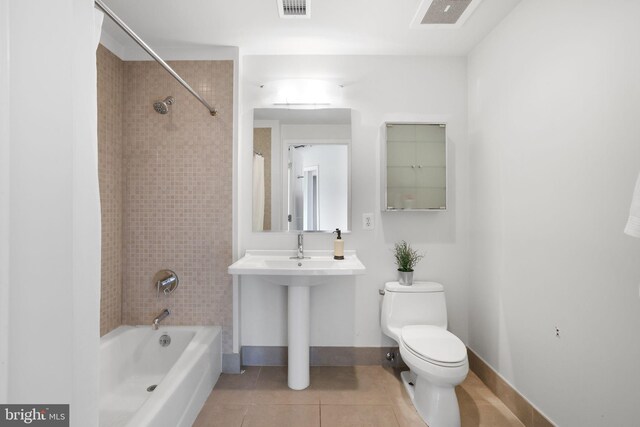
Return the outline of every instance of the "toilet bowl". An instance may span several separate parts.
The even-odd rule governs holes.
[[[401,356],[410,370],[401,374],[403,382],[419,415],[431,427],[460,427],[459,407],[454,387],[463,382],[467,375],[469,368],[466,347],[460,339],[446,329],[447,323],[443,285],[432,282],[414,282],[414,286],[405,286],[392,281],[385,285],[381,322],[384,333],[398,342]]]

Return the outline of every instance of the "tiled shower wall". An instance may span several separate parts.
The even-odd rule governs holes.
[[[232,259],[232,225],[233,61],[181,61],[169,63],[193,88],[219,110],[216,118],[156,63],[151,61],[124,62],[123,136],[124,142],[123,281],[122,320],[124,324],[150,324],[163,308],[170,308],[171,314],[163,323],[175,325],[220,325],[223,329],[223,351],[228,354],[232,348],[232,288],[227,269]],[[180,285],[174,294],[157,296],[153,276],[161,269],[175,270],[180,279]],[[154,111],[153,102],[171,95],[176,99],[168,114],[162,115]]]
[[[124,68],[122,61],[100,44],[97,51],[98,128],[99,174],[102,223],[101,291],[100,335],[104,335],[121,324],[122,306],[122,213],[123,204],[122,131],[123,76]]]
[[[206,109],[156,63],[151,61],[122,62],[100,45],[98,53],[99,122],[106,124],[106,131],[99,124],[100,172],[103,224],[103,269],[101,315],[101,335],[121,324],[149,324],[162,309],[169,308],[172,314],[162,323],[169,325],[219,325],[223,327],[223,353],[232,351],[232,297],[231,278],[225,270],[231,262],[232,216],[233,61],[181,61],[169,63],[193,88],[218,109],[218,115],[212,118]],[[161,269],[173,269],[180,277],[180,285],[172,295],[157,297],[153,280],[154,275]],[[176,99],[168,114],[160,115],[153,110],[153,102],[170,95]],[[113,188],[121,188],[119,194]]]

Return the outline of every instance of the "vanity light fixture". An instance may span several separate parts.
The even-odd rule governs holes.
[[[341,98],[341,92],[342,86],[334,83],[316,79],[284,79],[266,83],[260,86],[264,92],[264,98],[267,103],[277,106],[286,106],[292,108],[313,108],[330,106],[339,102]]]

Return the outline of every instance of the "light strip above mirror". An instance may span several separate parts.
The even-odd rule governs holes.
[[[264,92],[264,98],[266,103],[278,106],[285,106],[295,108],[313,108],[330,106],[340,102],[342,98],[342,86],[338,84],[316,79],[283,79],[266,83],[260,86]]]

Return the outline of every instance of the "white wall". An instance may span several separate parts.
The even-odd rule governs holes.
[[[8,236],[10,228],[9,217],[9,206],[8,201],[10,190],[10,147],[9,136],[10,114],[9,101],[11,95],[9,73],[9,0],[0,0],[0,92],[4,94],[5,102],[0,103],[0,236]],[[6,402],[8,394],[8,366],[9,296],[9,238],[3,237],[0,240],[0,402]]]
[[[387,281],[396,280],[396,270],[390,250],[395,242],[404,238],[427,255],[416,270],[416,278],[442,281],[447,292],[451,329],[466,342],[467,336],[467,292],[469,185],[466,116],[466,62],[464,58],[395,57],[283,56],[246,56],[242,59],[241,82],[240,140],[238,151],[238,204],[239,256],[247,249],[295,249],[296,234],[251,232],[251,200],[252,108],[273,107],[261,94],[260,84],[284,78],[316,78],[344,84],[342,103],[330,106],[353,108],[352,120],[353,138],[351,169],[353,232],[344,236],[346,249],[355,249],[368,270],[364,276],[337,279],[333,284],[312,288],[311,346],[379,346],[393,343],[381,334],[378,290]],[[448,121],[450,168],[450,209],[446,212],[427,213],[399,212],[381,214],[379,198],[379,143],[381,126],[385,120],[402,120]],[[286,345],[286,288],[243,277],[240,292],[242,345]],[[308,249],[332,249],[335,236],[330,234],[306,234],[305,245]],[[362,231],[362,213],[374,212],[376,228],[372,231]]]
[[[3,221],[0,246],[3,253],[0,259],[0,297],[6,297],[6,279],[12,288],[7,302],[9,318],[3,313],[0,334],[7,343],[6,359],[8,374],[2,401],[12,403],[71,403],[72,426],[97,426],[100,258],[100,217],[97,168],[96,84],[95,51],[97,44],[93,0],[3,2],[1,6],[3,25],[0,35],[2,77],[0,85],[8,85],[11,89],[8,107],[10,115],[2,121],[2,196],[0,200],[0,217]]]
[[[640,161],[640,3],[636,1],[553,0],[525,0],[468,56],[471,183],[472,264],[470,288],[469,345],[474,350],[559,426],[636,426],[640,417],[640,340],[637,335],[640,324],[640,241],[622,234]],[[560,338],[555,337],[556,325],[560,330]]]

